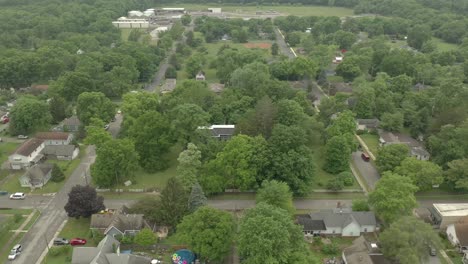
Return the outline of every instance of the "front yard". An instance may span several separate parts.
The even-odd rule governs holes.
[[[84,154],[85,147],[81,146],[80,149],[80,153],[77,158],[71,161],[55,160],[47,160],[46,163],[54,163],[58,165],[62,170],[64,172],[65,178],[62,182],[55,182],[49,181],[43,188],[39,188],[32,191],[28,188],[21,187],[19,182],[19,178],[25,173],[25,170],[15,171],[7,171],[11,174],[13,174],[7,181],[0,185],[0,189],[3,190],[10,192],[8,193],[21,192],[37,194],[54,193],[59,191],[68,178],[79,165]]]
[[[374,134],[367,133],[365,134],[359,135],[364,142],[365,142],[367,146],[374,156],[376,156],[378,152],[379,146],[379,136]]]
[[[83,218],[77,219],[73,218],[69,218],[67,222],[57,237],[62,237],[67,239],[78,238],[82,238],[87,240],[86,247],[92,247],[96,246],[98,241],[96,242],[93,238],[90,229],[90,218]],[[69,252],[62,252],[58,255],[54,256],[49,252],[45,258],[42,263],[45,264],[60,264],[71,263],[72,251],[71,249]],[[56,246],[59,247],[64,247],[62,246]]]

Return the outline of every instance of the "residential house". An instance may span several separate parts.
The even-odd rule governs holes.
[[[35,137],[44,141],[45,146],[54,145],[68,145],[72,142],[73,138],[73,134],[72,133],[62,132],[38,132]]]
[[[361,236],[354,240],[351,246],[348,247],[343,250],[342,255],[343,263],[346,264],[387,264],[392,263],[386,259],[383,255],[378,246],[377,243],[368,242],[363,236]]]
[[[338,64],[342,62],[343,60],[343,56],[335,56],[335,57],[332,62],[336,64]]]
[[[391,132],[380,130],[378,130],[379,136],[379,140],[380,146],[390,145],[391,144],[403,144],[407,145],[410,149],[410,155],[420,160],[429,160],[430,156],[429,152],[425,148],[423,143],[405,134],[397,132]]]
[[[146,225],[143,219],[143,214],[126,214],[127,208],[123,208],[119,210],[109,210],[98,213],[92,215],[91,220],[90,229],[99,231],[104,234],[113,236],[118,235],[133,235],[137,234],[140,230],[146,226]]]
[[[45,146],[44,141],[36,138],[32,138],[22,143],[16,150],[13,154],[9,156],[9,162],[12,170],[17,170],[27,168],[39,162],[43,157],[41,153]]]
[[[50,159],[65,160],[72,160],[74,159],[78,156],[79,152],[79,148],[78,148],[74,145],[48,145],[43,149],[42,154],[45,156]]]
[[[452,245],[458,247],[460,253],[468,253],[468,223],[457,223],[455,224],[451,224],[447,226],[447,230],[446,231],[448,240],[450,241]]]
[[[198,81],[204,81],[206,80],[204,72],[201,71],[197,73],[195,79]]]
[[[378,119],[374,118],[372,119],[356,119],[357,126],[357,130],[370,131],[375,131],[378,129],[380,122]]]
[[[62,126],[62,130],[68,132],[78,132],[81,126],[82,125],[80,120],[75,116],[73,116],[64,120]]]
[[[110,235],[106,235],[100,242],[97,247],[75,247],[73,250],[71,263],[74,264],[140,264],[146,264],[150,263],[151,259],[144,257],[120,252],[120,242]]]
[[[52,174],[53,166],[52,164],[44,163],[42,164],[37,164],[28,169],[25,174],[20,177],[19,180],[21,187],[38,188],[42,188],[50,179]]]
[[[320,211],[316,213],[311,213],[308,215],[303,215],[301,220],[298,219],[298,223],[303,225],[305,235],[323,234],[326,235],[339,235],[345,237],[359,236],[363,233],[371,233],[377,231],[377,225],[375,216],[373,212],[355,212],[350,208],[337,208],[330,210]],[[323,222],[323,225],[319,222]]]
[[[351,94],[353,93],[353,89],[351,84],[349,83],[341,82],[337,82],[335,83],[331,83],[330,86],[330,92],[329,90],[330,95],[335,95],[338,93],[342,93]]]
[[[218,83],[213,83],[209,84],[209,86],[210,90],[217,94],[220,94],[224,88],[225,86],[224,84]]]
[[[433,224],[443,230],[446,229],[448,225],[453,224],[459,223],[462,219],[468,216],[468,203],[456,203],[442,204],[433,204],[433,206],[429,208],[430,213]]]
[[[217,138],[221,140],[227,140],[229,139],[234,135],[235,131],[235,125],[212,125],[209,127],[198,127],[198,129],[204,129],[209,130],[212,136],[212,137]]]

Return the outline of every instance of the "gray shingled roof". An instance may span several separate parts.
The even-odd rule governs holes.
[[[343,209],[338,210],[328,210],[310,214],[310,218],[313,220],[322,220],[326,227],[344,227],[346,226],[355,220],[358,224],[363,225],[376,225],[375,213],[371,212],[354,212],[349,210]]]
[[[326,228],[324,222],[321,220],[312,220],[309,215],[301,215],[297,216],[297,224],[302,225],[304,231],[311,231],[326,230]]]
[[[38,164],[33,166],[26,171],[26,173],[21,177],[26,177],[30,179],[31,186],[32,185],[38,185],[44,183],[44,180],[49,173],[53,169],[53,165],[48,163],[44,163],[42,164]]]
[[[64,156],[68,157],[73,156],[73,152],[75,151],[75,146],[73,145],[47,145],[43,150],[42,154],[49,155]]]

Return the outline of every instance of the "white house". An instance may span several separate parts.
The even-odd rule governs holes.
[[[45,146],[44,141],[41,139],[33,138],[22,143],[13,154],[9,156],[9,162],[12,170],[17,170],[27,168],[39,162],[43,157],[41,153]]]
[[[302,215],[298,217],[298,223],[303,226],[304,235],[314,235],[318,234],[333,235],[337,235],[349,237],[354,237],[359,236],[363,233],[370,233],[376,231],[377,227],[375,216],[373,212],[355,212],[348,208],[336,208],[336,209],[317,212],[306,215]]]
[[[446,231],[447,235],[447,239],[451,242],[452,245],[458,247],[460,253],[468,253],[468,224],[466,223],[457,223],[455,224],[451,224],[447,226],[447,230]]]
[[[62,132],[38,132],[35,137],[44,141],[45,146],[54,145],[68,145],[72,142],[73,138],[73,134],[72,133]]]

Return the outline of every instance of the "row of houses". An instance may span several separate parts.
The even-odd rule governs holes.
[[[52,164],[41,162],[45,159],[68,160],[73,160],[79,155],[79,148],[72,144],[73,134],[65,132],[53,132],[41,132],[36,134],[35,137],[23,142],[8,159],[11,170],[27,170],[19,179],[20,183],[22,187],[37,188],[43,187],[50,179],[52,174],[53,166]]]

